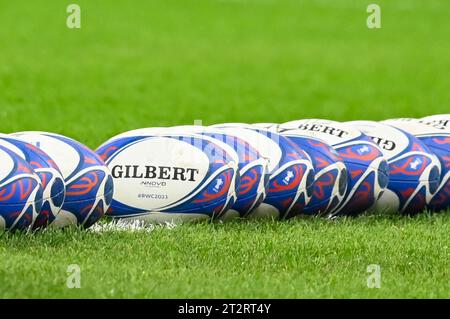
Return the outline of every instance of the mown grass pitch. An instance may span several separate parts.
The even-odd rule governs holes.
[[[450,214],[430,215],[413,218],[370,216],[347,220],[329,221],[314,219],[279,222],[237,222],[221,224],[203,223],[172,228],[158,227],[150,231],[113,231],[97,232],[76,230],[64,231],[49,231],[37,234],[3,234],[0,243],[0,284],[2,297],[151,297],[205,298],[212,297],[290,298],[344,297],[448,297],[450,289],[449,277],[450,249]],[[367,267],[373,263],[381,266],[381,289],[367,288]],[[68,267],[77,263],[81,272],[81,289],[67,289]]]
[[[252,122],[282,122],[299,118],[322,117],[338,120],[381,119],[392,117],[417,117],[449,111],[450,27],[448,0],[425,2],[417,0],[377,1],[382,11],[382,29],[370,31],[366,26],[368,1],[176,0],[127,2],[121,1],[74,1],[81,6],[82,29],[72,31],[66,27],[66,6],[73,1],[35,1],[0,1],[0,131],[7,133],[24,130],[52,131],[73,137],[94,148],[114,134],[137,127],[184,124],[200,119],[206,124],[231,121]],[[378,215],[332,221],[309,219],[281,222],[242,221],[222,224],[208,223],[156,228],[151,231],[48,231],[36,234],[0,234],[0,297],[387,297],[450,297],[449,268],[449,213],[432,215],[423,214],[414,218]],[[381,265],[381,289],[369,289],[366,285],[368,264]],[[75,263],[81,268],[81,289],[67,289],[67,266]]]

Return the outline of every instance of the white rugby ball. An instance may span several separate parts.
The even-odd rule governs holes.
[[[227,123],[210,126],[216,128],[218,128],[226,134],[239,137],[251,145],[265,158],[269,159],[268,168],[268,186],[267,195],[262,203],[249,214],[250,217],[290,218],[299,215],[311,199],[312,186],[314,181],[314,169],[310,159],[306,153],[300,149],[286,137],[282,136],[276,132],[260,128],[256,128],[248,124],[240,123]]]
[[[238,160],[235,152],[225,145],[210,137],[190,133],[170,134],[165,130],[149,129],[123,133],[110,139],[97,149],[97,153],[111,170],[114,183],[115,190],[110,209],[107,214],[112,217],[139,220],[147,222],[175,222],[217,218],[235,202],[238,185]]]

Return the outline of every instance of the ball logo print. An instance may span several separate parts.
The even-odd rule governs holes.
[[[387,189],[378,200],[375,207],[382,210],[387,209],[409,214],[413,214],[423,210],[435,193],[438,187],[440,172],[440,164],[436,156],[418,139],[412,135],[406,132],[387,124],[368,121],[355,121],[349,123],[362,131],[380,145],[382,150],[388,161],[390,178]],[[392,141],[387,144],[386,141]]]
[[[58,167],[50,157],[44,152],[35,146],[8,135],[0,135],[0,145],[14,152],[26,161],[34,170],[40,179],[41,185],[43,189],[43,204],[39,214],[32,223],[33,229],[44,228],[53,222],[60,211],[65,197],[65,185],[60,171]]]
[[[81,27],[81,9],[79,5],[77,4],[69,4],[66,9],[66,12],[69,13],[69,14],[66,20],[66,24],[69,29],[80,29]]]
[[[102,217],[109,206],[112,197],[113,189],[112,177],[109,170],[104,164],[102,160],[91,150],[82,144],[72,139],[57,134],[42,132],[20,132],[12,135],[19,139],[32,144],[37,145],[54,160],[60,169],[66,185],[66,194],[62,208],[52,224],[55,227],[62,227],[70,225],[78,225],[88,228]]]
[[[2,146],[0,146],[0,183],[0,229],[7,229],[12,230],[28,228],[39,215],[42,205],[42,194],[43,192],[40,180],[30,165],[17,154]]]
[[[295,176],[292,170],[288,170],[286,173],[286,175],[284,179],[283,180],[284,184],[287,185],[289,184],[291,179]]]
[[[369,209],[387,186],[388,174],[387,163],[379,147],[368,137],[359,131],[345,124],[333,121],[316,119],[308,119],[289,122],[282,124],[283,128],[296,130],[305,136],[323,141],[332,147],[338,153],[338,159],[344,163],[346,167],[348,184],[344,197],[340,202],[328,215],[332,217],[340,215],[357,215]]]
[[[263,127],[273,130],[288,138],[300,148],[305,151],[311,159],[315,172],[315,177],[312,194],[310,201],[304,208],[301,213],[311,215],[322,215],[332,211],[340,204],[344,197],[347,186],[347,170],[336,151],[323,141],[316,138],[310,137],[304,134],[302,130],[299,130],[294,127],[285,126],[271,123],[261,123],[254,126]]]
[[[251,145],[238,136],[229,134],[224,134],[222,130],[209,127],[199,126],[179,126],[168,128],[172,132],[178,130],[182,132],[191,132],[211,137],[231,147],[238,157],[239,163],[239,172],[238,176],[240,181],[236,201],[230,209],[221,216],[221,219],[225,219],[239,216],[243,217],[247,215],[253,208],[257,206],[265,199],[268,186],[268,159],[262,157],[257,150]]]
[[[180,168],[178,178],[173,178],[176,174],[161,175],[161,174],[152,175],[155,184],[142,183],[141,178],[113,178],[116,190],[108,216],[119,218],[137,219],[152,222],[166,222],[217,218],[234,204],[239,183],[239,179],[237,175],[238,167],[238,159],[235,152],[213,138],[197,134],[160,134],[150,135],[142,131],[135,136],[133,132],[123,137],[114,137],[98,148],[97,152],[105,161],[108,166],[124,165],[153,166],[166,168],[167,172],[176,170],[171,168]],[[183,177],[182,171],[190,173]]]
[[[81,288],[81,269],[79,265],[77,264],[69,264],[67,268],[67,272],[66,287],[70,289],[72,289],[77,288],[77,289]]]
[[[402,118],[404,119],[395,119],[384,121],[382,122],[398,128],[411,134],[418,138],[422,143],[426,145],[429,149],[439,160],[441,168],[440,182],[435,193],[427,203],[427,207],[431,210],[435,211],[439,211],[447,209],[450,207],[450,127],[441,124],[445,123],[445,121],[438,120],[438,125],[432,121]],[[423,163],[419,158],[411,163],[413,169],[416,169]]]
[[[144,312],[148,316],[183,314],[194,318],[211,317],[280,317],[278,311],[306,315],[301,299],[420,298],[450,298],[450,0],[338,0],[174,0],[126,1],[77,0],[17,1],[0,0],[0,299],[23,299],[108,298],[116,305],[108,308],[129,313],[130,308],[120,307],[117,299],[151,299]],[[374,136],[353,125],[352,121],[372,121],[384,127]],[[56,312],[53,306],[8,309]],[[313,306],[314,315],[323,309]],[[335,300],[330,308],[336,314]]]

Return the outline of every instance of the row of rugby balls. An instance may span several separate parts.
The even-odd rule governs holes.
[[[50,224],[56,227],[61,227],[74,224],[89,227],[101,218],[111,203],[113,191],[113,181],[109,170],[95,152],[75,140],[56,134],[40,132],[21,132],[8,135],[0,134],[0,229],[8,229],[43,228]]]
[[[48,225],[59,227],[76,224],[89,227],[105,214],[115,218],[135,219],[154,222],[219,218],[271,216],[277,218],[287,218],[302,214],[332,217],[343,215],[356,215],[370,209],[386,209],[412,214],[427,209],[439,211],[450,207],[450,115],[437,115],[421,119],[397,119],[380,122],[360,121],[342,123],[315,119],[294,121],[282,124],[225,124],[209,126],[185,126],[138,129],[120,134],[108,140],[94,152],[75,140],[57,134],[38,132],[25,132],[0,136],[0,229],[42,228]]]

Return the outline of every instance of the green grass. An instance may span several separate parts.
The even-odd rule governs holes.
[[[94,148],[114,134],[137,127],[186,124],[200,118],[206,124],[229,121],[252,122],[279,122],[308,117],[323,117],[339,120],[418,117],[436,113],[448,113],[450,102],[450,81],[449,2],[445,0],[351,1],[200,0],[118,1],[0,0],[0,131],[47,130],[71,136]],[[449,213],[415,218],[372,216],[332,222],[313,219],[285,222],[238,222],[219,224],[184,225],[173,229],[159,228],[151,232],[121,232],[95,233],[76,230],[47,232],[36,234],[2,234],[0,240],[0,297],[449,297]],[[382,11],[382,29],[369,31],[366,26],[366,5],[373,2],[380,4]],[[82,10],[82,29],[66,29],[66,4],[78,2]],[[67,264],[79,264],[82,272],[82,289],[68,289],[65,284]],[[382,289],[367,289],[367,264],[381,264]]]
[[[3,234],[0,244],[0,277],[1,297],[98,297],[102,298],[125,297],[194,298],[217,297],[285,298],[348,297],[449,297],[450,285],[449,281],[450,245],[448,238],[450,230],[450,214],[423,216],[414,219],[394,217],[368,216],[356,219],[332,221],[311,219],[282,222],[236,222],[221,224],[200,223],[172,228],[158,227],[152,231],[93,233],[79,230],[51,231],[35,234]],[[75,263],[81,268],[81,289],[66,288],[67,266]],[[367,289],[367,267],[370,263],[381,266],[381,289]]]

